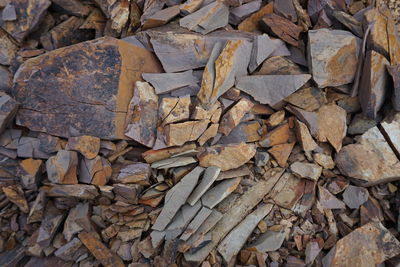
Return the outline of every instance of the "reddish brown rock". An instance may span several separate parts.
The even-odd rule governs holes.
[[[295,142],[291,142],[293,143],[275,145],[267,151],[276,159],[276,160],[281,167],[285,167],[287,163],[287,161],[291,153],[294,146]]]
[[[278,37],[284,41],[294,46],[298,46],[299,45],[298,41],[300,37],[300,34],[303,30],[303,28],[293,23],[289,20],[275,14],[268,14],[264,16],[260,22],[262,27],[267,33],[272,34]]]
[[[15,185],[11,186],[3,187],[2,190],[9,201],[10,201],[19,207],[19,208],[22,212],[27,213],[29,212],[29,206],[25,198],[24,193],[21,186],[17,185]]]
[[[27,61],[20,68],[15,78],[14,94],[17,101],[21,102],[21,107],[17,115],[17,123],[33,130],[45,132],[55,135],[66,137],[82,135],[90,135],[105,139],[124,139],[125,118],[128,111],[128,105],[133,93],[134,82],[141,79],[141,72],[161,72],[160,67],[154,55],[146,50],[117,39],[107,37],[55,50]]]
[[[289,125],[286,123],[269,132],[259,141],[260,145],[264,147],[269,147],[277,145],[286,143],[289,141],[290,135]]]
[[[259,10],[247,18],[238,25],[238,30],[243,31],[252,32],[258,30],[259,22],[262,18],[264,16],[268,14],[272,14],[273,12],[273,2],[270,2]]]
[[[154,162],[170,158],[171,156],[187,151],[192,150],[196,148],[196,144],[189,144],[179,147],[167,148],[156,150],[149,150],[141,154],[147,163],[154,163]]]
[[[245,114],[250,111],[254,104],[250,101],[244,98],[242,98],[231,108],[222,116],[219,127],[218,132],[227,135],[238,125]]]
[[[56,156],[53,156],[48,159],[46,163],[47,174],[50,182],[60,184],[78,184],[77,175],[78,156],[76,152],[69,151],[63,150],[58,151]]]
[[[204,152],[200,153],[197,157],[198,157],[200,166],[205,167],[215,166],[221,168],[222,171],[224,171],[240,167],[246,163],[255,155],[256,150],[253,144],[240,143],[240,144],[219,145],[213,146],[206,148]]]
[[[92,199],[96,198],[99,194],[99,193],[96,187],[92,185],[78,184],[68,185],[64,185],[52,184],[52,185],[40,187],[49,197],[74,197],[80,199]]]

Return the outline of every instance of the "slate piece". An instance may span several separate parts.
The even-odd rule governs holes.
[[[174,73],[143,73],[142,75],[143,79],[152,84],[155,90],[156,94],[161,94],[168,93],[174,90],[187,86],[191,85],[195,85],[199,82],[197,78],[193,75],[192,69],[187,71]]]
[[[201,200],[203,205],[211,209],[213,208],[230,194],[235,190],[240,183],[241,179],[239,176],[238,178],[230,179],[225,180],[221,182],[214,187],[209,190],[202,196]]]
[[[188,203],[193,206],[201,197],[215,181],[219,175],[221,170],[219,167],[212,166],[205,169],[203,176],[200,182],[190,195],[187,200]]]

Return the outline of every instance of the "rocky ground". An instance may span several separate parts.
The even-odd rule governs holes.
[[[157,266],[284,266],[291,267],[310,266],[339,267],[400,266],[400,64],[400,40],[396,30],[399,13],[399,1],[287,0],[266,1],[254,0],[0,0],[0,266],[80,266]]]

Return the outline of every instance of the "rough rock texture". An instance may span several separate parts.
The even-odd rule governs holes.
[[[308,45],[309,55],[309,64],[311,67],[314,81],[317,83],[319,88],[323,88],[329,86],[338,86],[350,83],[354,80],[357,67],[357,63],[360,46],[360,40],[349,32],[338,30],[321,29],[317,30],[312,30],[308,32],[309,41]]]
[[[117,39],[106,37],[59,49],[26,61],[20,68],[15,78],[16,83],[13,90],[16,100],[22,104],[17,116],[17,123],[33,130],[46,132],[58,136],[67,137],[81,135],[91,135],[106,139],[124,139],[124,124],[129,102],[133,94],[133,83],[139,79],[142,72],[160,72],[161,70],[154,56],[146,50]]]
[[[0,64],[5,65],[11,65],[13,58],[15,57],[18,50],[18,47],[16,43],[8,34],[8,33],[0,28]]]
[[[245,114],[250,111],[254,104],[250,101],[244,98],[242,98],[231,108],[222,116],[219,127],[218,132],[227,135],[238,125]]]
[[[68,140],[67,147],[65,147],[69,150],[72,150],[80,152],[84,157],[88,159],[92,159],[96,157],[99,152],[100,148],[100,140],[98,137],[90,136],[80,136],[78,137],[70,137]]]
[[[53,183],[60,184],[78,184],[77,174],[78,156],[76,152],[64,150],[59,150],[56,155],[49,158],[46,163],[46,167],[49,181]]]
[[[4,93],[0,92],[0,133],[2,133],[7,126],[11,123],[14,118],[18,108],[19,104],[12,98],[8,95]]]

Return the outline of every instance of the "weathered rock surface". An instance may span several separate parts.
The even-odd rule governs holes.
[[[313,139],[306,125],[300,121],[296,119],[295,121],[296,131],[296,136],[302,147],[304,151],[311,151],[317,148],[318,145],[316,143]]]
[[[290,170],[298,177],[310,179],[314,181],[317,181],[320,176],[322,172],[322,167],[318,166],[317,164],[300,162],[295,162],[290,166]]]
[[[142,75],[143,79],[150,83],[154,87],[156,94],[161,94],[168,93],[172,91],[186,86],[195,85],[198,83],[198,79],[194,76],[192,70],[176,73],[143,73]]]
[[[29,213],[29,206],[21,186],[19,185],[13,185],[11,186],[7,186],[2,188],[3,193],[4,193],[8,200],[17,205],[20,210],[25,213]]]
[[[236,87],[242,91],[251,95],[256,100],[263,104],[268,104],[272,106],[277,104],[291,94],[297,90],[307,82],[312,76],[308,74],[303,74],[301,75],[257,75],[241,77],[237,79],[236,83]]]
[[[256,151],[255,147],[251,144],[241,143],[239,144],[221,145],[217,145],[206,148],[205,151],[197,155],[199,162],[200,166],[205,167],[215,166],[221,168],[221,171],[224,171],[240,167],[246,163],[255,155]]]
[[[393,106],[396,111],[400,111],[400,65],[395,65],[397,66],[388,66],[388,71],[392,77],[393,81],[393,89],[392,102]],[[1,76],[1,71],[0,74]]]
[[[254,105],[252,102],[244,98],[242,98],[231,108],[222,116],[219,127],[218,132],[227,135],[238,125],[246,113],[249,112]]]
[[[266,59],[271,55],[278,46],[278,43],[272,41],[267,34],[262,34],[264,35],[258,35],[254,38],[250,61],[249,64],[249,72],[251,73]],[[258,1],[254,1],[248,4],[255,3]]]
[[[400,113],[397,113],[391,116],[390,116],[383,121],[382,121],[380,125],[381,127],[381,132],[385,135],[386,139],[389,143],[394,151],[397,155],[400,155]]]
[[[287,163],[287,161],[290,155],[295,144],[295,142],[291,142],[293,143],[288,143],[276,145],[269,149],[268,151],[276,160],[280,167],[285,167]]]
[[[353,209],[357,209],[368,200],[369,194],[367,189],[360,187],[349,185],[346,189],[343,194],[343,200],[349,208]]]
[[[106,185],[110,178],[112,173],[112,170],[110,162],[104,158],[98,156],[94,157],[96,158],[90,160],[86,158],[80,161],[79,170],[79,182],[97,185],[102,186]]]
[[[264,6],[259,10],[251,15],[243,21],[238,25],[238,30],[243,31],[251,32],[255,31],[259,29],[259,22],[263,16],[274,13],[273,12],[273,3],[271,2]]]
[[[211,215],[212,211],[212,210],[205,207],[203,207],[193,219],[189,224],[186,229],[180,237],[181,240],[187,241],[192,235],[192,234],[196,232],[197,230],[206,219]]]
[[[200,121],[189,121],[180,123],[170,124],[165,127],[166,138],[166,142],[167,146],[179,146],[189,141],[194,141],[198,139],[203,133],[207,128],[209,121],[207,120]]]
[[[57,155],[49,158],[46,163],[46,168],[48,176],[49,181],[53,183],[60,184],[77,184],[78,182],[77,176],[78,156],[76,152],[72,151],[62,150],[58,150]]]
[[[150,165],[145,163],[137,162],[138,163],[133,163],[121,169],[118,175],[115,180],[119,183],[136,183],[144,185],[149,185],[149,181],[151,173],[151,170]]]
[[[221,169],[217,167],[212,166],[205,169],[203,176],[200,182],[190,195],[187,200],[188,203],[193,206],[201,197],[211,186],[217,178],[220,173]]]
[[[283,207],[287,209],[293,209],[299,200],[300,200],[304,193],[305,184],[305,180],[297,178],[293,174],[289,173],[284,173],[276,184],[273,189],[270,193],[271,197],[277,205]]]
[[[7,94],[0,92],[0,132],[1,134],[4,130],[10,123],[14,118],[18,108],[19,104]]]
[[[135,81],[140,80],[142,72],[160,72],[161,69],[152,53],[123,41],[107,37],[55,50],[27,61],[21,66],[15,78],[15,85],[12,91],[17,101],[21,103],[21,107],[17,115],[17,123],[33,130],[45,132],[55,135],[65,137],[84,135],[91,135],[106,139],[124,139],[125,116],[128,111],[129,102],[133,94],[133,85]]]
[[[209,190],[202,196],[201,200],[203,205],[211,209],[213,208],[230,194],[235,190],[240,183],[241,179],[240,176],[239,178],[227,179],[221,182],[214,187]]]
[[[268,252],[275,251],[280,248],[285,238],[285,231],[277,231],[279,232],[271,231],[267,231],[267,232],[263,234],[254,242],[249,245],[249,248],[252,249],[256,250],[260,252]]]
[[[100,148],[100,138],[92,136],[80,136],[78,137],[70,137],[67,144],[66,149],[68,150],[72,150],[80,152],[84,157],[88,159],[92,159],[96,157],[99,152]]]
[[[352,34],[348,32],[340,30],[318,29],[320,30],[312,30],[308,32],[309,41],[308,45],[309,53],[309,64],[311,67],[314,81],[317,83],[319,88],[323,88],[329,86],[338,86],[350,83],[354,80],[357,67],[357,63],[360,46],[360,40]]]
[[[288,96],[284,101],[288,102],[293,105],[310,112],[314,111],[326,103],[326,98],[324,92],[320,89],[312,87],[307,87],[299,90]]]
[[[161,101],[159,108],[159,114],[160,118],[165,125],[171,123],[189,119],[190,112],[189,110],[191,102],[190,96],[185,96],[183,97],[164,97]]]
[[[63,221],[65,217],[65,213],[55,207],[52,202],[48,202],[45,209],[45,214],[40,226],[38,236],[36,242],[42,247],[46,247],[50,245],[60,225]]]
[[[318,187],[319,191],[319,201],[321,205],[321,206],[327,209],[345,209],[345,203],[338,199],[325,188],[321,186]]]
[[[9,36],[7,32],[0,28],[0,64],[5,65],[11,65],[13,58],[15,57],[18,50],[18,47],[14,40]]]
[[[272,34],[278,37],[284,41],[294,46],[298,46],[300,44],[298,43],[300,36],[300,34],[303,30],[303,28],[293,23],[289,20],[285,18],[275,14],[268,14],[264,16],[260,22],[262,29],[266,31],[267,33]]]
[[[55,185],[45,186],[44,186],[40,189],[43,189],[49,197],[75,197],[79,199],[92,199],[96,198],[99,194],[99,193],[96,187],[92,185],[77,184],[71,185],[59,185],[53,184]]]

